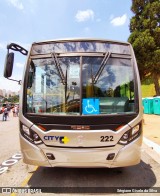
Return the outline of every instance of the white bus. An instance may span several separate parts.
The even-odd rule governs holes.
[[[10,50],[18,51],[27,56],[27,59],[21,84],[20,112],[19,116],[20,124],[20,143],[23,156],[23,161],[28,164],[41,166],[54,167],[109,167],[109,168],[135,165],[140,162],[140,156],[142,140],[142,118],[141,89],[140,80],[136,61],[134,53],[130,43],[116,41],[96,39],[67,39],[63,40],[56,40],[33,43],[29,52],[19,45],[12,43],[7,46],[8,50],[4,72],[4,77],[11,79],[14,55]]]

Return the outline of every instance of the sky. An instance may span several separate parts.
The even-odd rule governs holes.
[[[0,89],[4,89],[14,91],[19,91],[20,87],[16,82],[10,81],[3,77],[4,64],[7,51],[6,46],[10,43],[17,43],[28,50],[33,42],[66,38],[97,38],[114,40],[127,41],[130,34],[129,27],[130,20],[133,15],[131,8],[132,0],[0,0]],[[16,52],[15,54],[13,73],[11,78],[21,80],[23,75],[23,68],[26,61],[26,57]]]

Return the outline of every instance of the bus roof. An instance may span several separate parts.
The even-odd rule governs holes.
[[[42,54],[61,53],[67,53],[72,52],[76,53],[81,52],[99,52],[104,53],[108,52],[120,54],[125,54],[130,55],[131,53],[130,47],[130,43],[126,42],[117,41],[101,39],[85,38],[70,38],[66,39],[60,39],[47,41],[39,42],[34,42],[32,45],[31,51],[30,55],[32,56]]]
[[[37,44],[43,44],[51,42],[59,42],[57,43],[62,42],[67,42],[71,41],[72,42],[77,41],[75,42],[80,41],[80,42],[83,41],[81,42],[88,41],[100,42],[104,42],[115,43],[120,44],[131,45],[129,44],[131,43],[122,41],[114,40],[107,39],[97,38],[60,38],[58,39],[50,40],[46,40],[37,42],[33,42],[32,45]]]

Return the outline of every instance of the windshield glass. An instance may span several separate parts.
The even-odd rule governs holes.
[[[27,100],[28,112],[37,113],[54,113],[62,115],[68,113],[72,113],[77,114],[79,113],[80,93],[80,57],[63,57],[58,59],[59,65],[57,66],[53,58],[37,59],[32,61],[34,65],[34,72],[31,70],[33,74],[32,85],[28,87],[27,94]],[[59,74],[59,69],[61,69],[65,80],[62,83],[62,77],[60,73]]]
[[[57,115],[89,115],[127,113],[131,113],[135,112],[134,91],[134,74],[132,65],[130,59],[118,58],[113,58],[105,56],[66,56],[62,57],[58,57],[56,62],[53,58],[33,59],[30,64],[27,93],[27,113],[39,113]]]
[[[131,65],[131,59],[110,58],[105,65],[101,64],[103,58],[91,57],[84,57],[83,60],[82,82],[83,88],[83,109],[82,113],[87,114],[91,113],[92,114],[105,114],[130,112],[134,112],[134,78],[133,69]]]

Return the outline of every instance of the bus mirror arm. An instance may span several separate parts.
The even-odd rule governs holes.
[[[18,82],[19,86],[20,84],[21,86],[22,82],[21,80],[17,80],[9,78],[6,79],[13,81]]]
[[[19,45],[14,43],[11,43],[7,45],[8,52],[9,50],[9,49],[20,52],[21,54],[26,55],[28,54],[28,51],[26,49]]]

